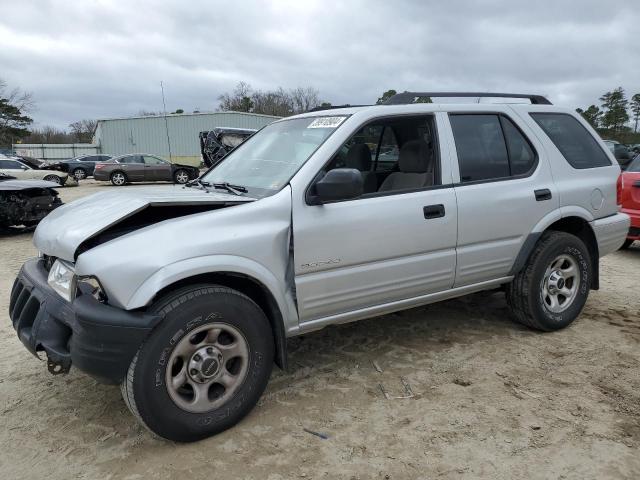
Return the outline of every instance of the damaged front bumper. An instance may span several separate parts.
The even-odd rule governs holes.
[[[80,290],[77,297],[70,303],[63,299],[47,283],[48,274],[43,260],[34,258],[24,264],[12,288],[9,310],[11,319],[18,336],[27,349],[38,358],[40,352],[46,353],[49,372],[54,374],[67,373],[72,365],[104,383],[120,383],[125,376],[130,363],[137,351],[152,329],[160,320],[159,316],[141,312],[130,312],[101,303],[91,295]]]

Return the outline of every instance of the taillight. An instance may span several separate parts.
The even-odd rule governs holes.
[[[624,186],[624,180],[623,182],[624,175],[622,174],[621,173],[617,181],[617,186],[616,197],[617,205],[620,206],[622,205],[622,193]]]
[[[104,168],[105,166],[104,164],[96,163],[94,169],[96,170]]]

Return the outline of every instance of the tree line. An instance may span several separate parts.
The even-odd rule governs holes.
[[[637,131],[640,126],[640,93],[634,94],[631,99],[627,99],[625,91],[621,86],[611,91],[605,93],[599,98],[600,106],[593,104],[585,109],[577,108],[576,111],[582,115],[598,132],[602,137],[619,141],[622,143],[640,143],[640,133]]]

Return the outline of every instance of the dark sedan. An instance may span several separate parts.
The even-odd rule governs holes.
[[[110,155],[98,154],[100,155],[85,155],[76,157],[68,160],[52,163],[47,166],[48,169],[54,169],[67,172],[78,180],[81,180],[93,175],[96,162],[97,163],[107,161],[112,158]]]
[[[105,162],[95,164],[94,180],[109,181],[116,186],[121,186],[131,182],[169,181],[179,184],[184,184],[191,180],[199,177],[199,169],[192,166],[172,163],[153,155],[147,154],[128,154],[112,158]]]

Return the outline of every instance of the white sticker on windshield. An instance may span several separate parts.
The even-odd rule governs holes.
[[[320,117],[314,120],[307,128],[335,128],[341,124],[345,120],[346,116],[333,116],[329,117]]]

